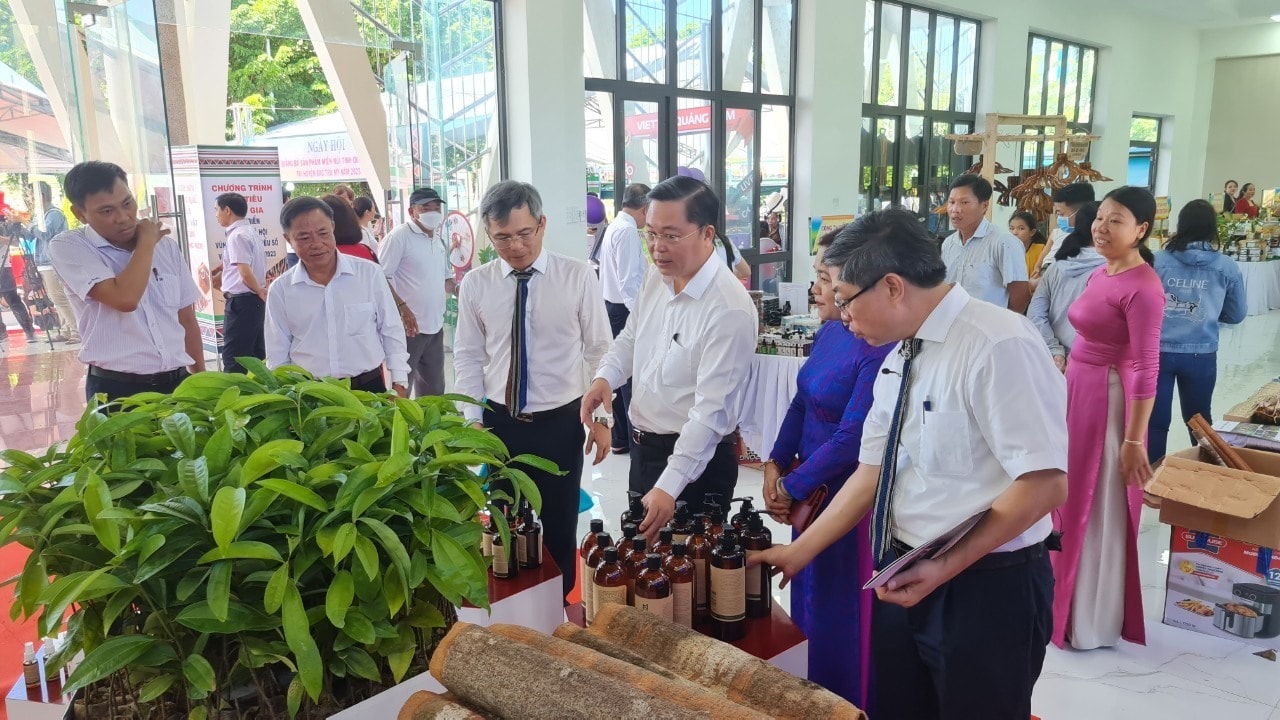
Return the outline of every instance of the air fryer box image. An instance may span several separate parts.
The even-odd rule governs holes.
[[[1255,645],[1280,650],[1280,554],[1268,548],[1174,525],[1172,529],[1164,617],[1165,624],[1210,635],[1229,638]]]

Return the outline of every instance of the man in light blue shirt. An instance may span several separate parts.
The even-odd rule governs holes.
[[[1020,313],[1024,313],[1031,298],[1024,249],[1021,242],[986,219],[992,195],[992,185],[978,175],[962,175],[952,183],[948,200],[948,214],[955,231],[942,243],[941,254],[947,269],[946,281],[961,285],[971,296]]]
[[[48,298],[55,305],[61,325],[60,333],[53,340],[73,344],[81,343],[81,339],[76,325],[77,321],[67,297],[63,284],[54,269],[49,253],[49,244],[52,239],[68,229],[68,222],[62,210],[53,204],[52,189],[47,183],[37,182],[35,188],[41,199],[41,206],[45,208],[41,225],[32,224],[30,235],[34,245],[34,256],[40,277]]]

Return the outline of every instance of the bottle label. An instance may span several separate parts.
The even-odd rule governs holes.
[[[504,577],[509,574],[509,554],[504,546],[499,545],[495,545],[493,549],[493,572],[495,576]]]
[[[695,606],[704,609],[709,607],[709,599],[708,576],[707,572],[708,562],[706,559],[694,559],[695,569]]]
[[[692,627],[694,582],[673,582],[673,622],[688,627]]]
[[[746,615],[746,596],[745,591],[746,575],[745,568],[724,569],[711,566],[710,595],[711,611],[712,619],[731,622],[744,619]]]
[[[635,607],[640,610],[652,613],[669,621],[673,621],[673,598],[669,595],[664,598],[645,598],[638,596],[635,599]]]
[[[482,556],[489,556],[493,555],[493,534],[486,531],[482,535],[482,542],[481,546]]]
[[[534,557],[535,557],[538,565],[541,565],[544,559],[544,547],[541,538],[541,533],[538,533],[534,543],[535,547]]]
[[[683,543],[687,546],[689,535],[687,534],[673,534],[673,544],[678,543]]]
[[[594,587],[593,614],[592,620],[594,616],[599,610],[603,606],[610,603],[622,605],[627,605],[627,588],[625,585],[621,586],[609,587],[597,585]]]
[[[528,554],[527,549],[529,542],[529,536],[520,536],[514,539],[515,541],[517,552],[517,561],[522,566],[528,566]]]
[[[762,598],[765,591],[764,578],[768,576],[768,565],[762,565],[754,567],[747,571],[745,590],[746,597],[753,600],[758,600]],[[749,561],[752,556],[762,551],[755,550],[745,550],[746,557]]]

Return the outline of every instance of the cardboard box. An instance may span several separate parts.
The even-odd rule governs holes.
[[[1280,547],[1280,503],[1275,502],[1280,493],[1280,454],[1244,449],[1237,450],[1254,472],[1245,472],[1200,462],[1198,448],[1193,448],[1167,456],[1146,488],[1148,492],[1161,498],[1160,521],[1175,527],[1191,528],[1223,538],[1241,541],[1265,548]]]
[[[1280,650],[1280,555],[1265,547],[1176,526],[1172,528],[1166,587],[1166,602],[1163,620],[1166,625],[1273,649]]]

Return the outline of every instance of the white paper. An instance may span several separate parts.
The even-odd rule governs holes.
[[[808,285],[803,283],[782,282],[778,283],[778,292],[780,308],[784,308],[787,303],[791,304],[790,315],[803,315],[809,313],[808,300]]]
[[[969,518],[951,530],[915,548],[897,559],[883,570],[876,574],[863,586],[864,591],[880,587],[886,584],[894,577],[922,559],[931,559],[939,556],[950,549],[973,528],[987,512],[983,511]]]

